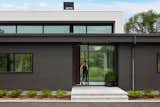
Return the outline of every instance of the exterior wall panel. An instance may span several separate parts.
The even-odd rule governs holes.
[[[140,46],[136,46],[135,51],[135,88],[138,89],[159,89],[160,87],[160,82],[159,84],[160,78],[160,73],[157,72],[157,53],[160,52],[160,46],[156,45],[158,46],[150,45],[144,46],[138,45]]]
[[[126,45],[122,46],[119,46],[118,49],[118,74],[119,72],[118,79],[118,85],[119,87],[124,89],[126,90],[130,90],[131,88],[131,67],[132,69],[131,60],[131,47],[129,46],[125,46]]]
[[[0,52],[7,53],[33,53],[33,73],[0,73],[0,89],[18,89],[16,88],[27,89],[65,89],[70,90],[72,86],[72,45],[63,45],[47,44],[49,45],[41,44],[9,44],[5,45],[1,44],[0,47]]]

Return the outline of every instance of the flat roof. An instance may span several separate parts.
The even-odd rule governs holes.
[[[160,34],[0,34],[0,43],[66,43],[73,44],[73,43],[94,44],[114,43],[131,44],[135,44],[142,43],[147,44],[149,43],[160,44]]]

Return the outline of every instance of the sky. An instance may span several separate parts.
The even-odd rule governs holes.
[[[71,1],[75,3],[75,10],[108,10],[119,11],[123,11],[123,16],[125,23],[128,19],[128,18],[132,16],[136,13],[146,11],[151,9],[159,13],[160,13],[160,0],[0,0],[0,10],[62,10],[63,8],[63,2],[66,1]]]

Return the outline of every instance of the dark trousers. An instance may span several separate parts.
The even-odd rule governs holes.
[[[86,70],[87,71],[83,71],[83,76],[82,81],[88,82],[88,71]]]

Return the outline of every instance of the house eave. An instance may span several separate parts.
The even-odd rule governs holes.
[[[0,43],[129,43],[133,44],[140,43],[160,43],[160,34],[0,34]]]

